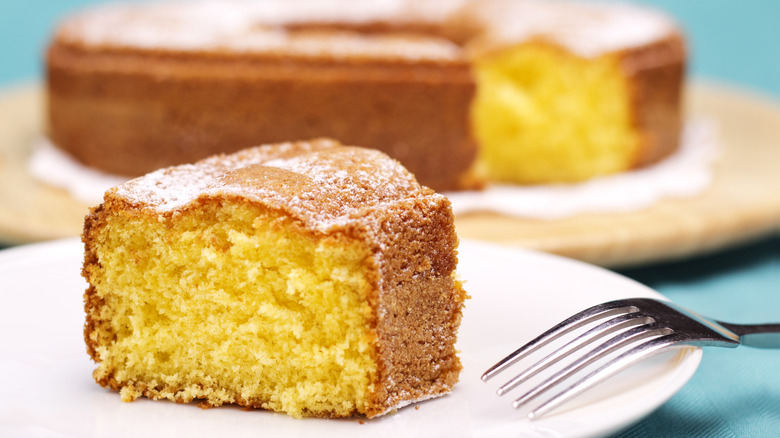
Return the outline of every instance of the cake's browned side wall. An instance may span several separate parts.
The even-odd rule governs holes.
[[[659,161],[678,149],[683,119],[683,89],[686,66],[686,49],[682,35],[676,34],[667,38],[633,51],[623,53],[621,60],[621,65],[629,80],[634,122],[641,134],[641,146],[634,167],[642,167]]]
[[[100,206],[92,209],[85,219],[85,224],[82,236],[82,240],[85,246],[85,257],[82,271],[82,275],[88,282],[89,286],[84,295],[84,301],[86,316],[86,320],[84,328],[84,336],[89,356],[96,362],[99,360],[97,354],[97,348],[101,342],[95,338],[102,330],[101,326],[105,323],[99,317],[100,308],[104,305],[103,301],[97,295],[95,287],[92,283],[91,276],[92,271],[99,268],[99,262],[96,250],[97,243],[95,242],[97,231],[104,216],[104,209],[102,203]]]
[[[431,397],[449,392],[457,381],[462,366],[454,348],[466,293],[452,276],[457,264],[457,241],[449,200],[438,198],[420,198],[399,203],[389,210],[380,230],[380,246],[385,248],[381,261],[382,289],[379,299],[377,326],[379,364],[381,387],[376,396],[375,409],[366,413],[370,417],[402,403]]]
[[[115,173],[136,176],[161,167],[197,160],[216,153],[229,152],[258,144],[328,136],[344,143],[380,149],[402,162],[422,183],[440,191],[461,188],[477,150],[470,133],[468,118],[474,85],[468,65],[460,61],[406,63],[399,61],[355,60],[322,60],[316,62],[244,55],[147,53],[127,51],[100,51],[55,43],[48,52],[48,96],[49,133],[54,143],[85,164]]]

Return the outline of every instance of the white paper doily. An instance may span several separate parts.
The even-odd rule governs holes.
[[[672,155],[653,166],[575,184],[526,186],[492,185],[481,191],[451,192],[444,194],[450,199],[455,214],[474,212],[492,212],[513,216],[540,219],[558,219],[583,213],[623,212],[643,209],[666,197],[688,197],[697,195],[707,188],[712,180],[712,163],[717,155],[717,130],[712,122],[703,119],[689,120],[683,130],[680,148]]]
[[[717,153],[716,129],[713,123],[702,119],[688,121],[683,132],[681,146],[677,152],[661,162],[650,167],[606,177],[597,178],[579,184],[528,186],[491,185],[482,191],[452,192],[445,193],[452,203],[455,215],[470,212],[494,212],[512,216],[543,219],[556,219],[588,212],[617,212],[634,211],[648,207],[664,197],[684,197],[695,196],[708,187],[712,180],[711,164]],[[96,205],[100,203],[106,190],[125,181],[130,178],[105,173],[82,165],[50,143],[46,138],[40,138],[35,145],[29,163],[30,172],[36,178],[48,184],[65,189],[76,199],[90,205]]]

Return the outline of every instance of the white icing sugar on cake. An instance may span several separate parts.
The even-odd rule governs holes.
[[[431,202],[438,202],[443,197],[419,185],[414,177],[396,161],[378,151],[354,147],[341,147],[338,143],[328,140],[316,140],[309,142],[288,143],[250,148],[234,154],[214,156],[196,163],[162,169],[132,180],[111,189],[106,194],[106,198],[119,198],[136,207],[164,213],[183,208],[201,198],[233,196],[257,202],[269,208],[289,211],[306,225],[322,230],[355,222],[364,222],[370,217],[369,210],[411,198],[430,198]]]
[[[69,19],[60,27],[57,36],[61,41],[98,47],[130,47],[149,50],[168,50],[190,52],[204,51],[264,53],[283,53],[289,56],[366,57],[376,56],[409,59],[455,59],[464,57],[463,48],[439,35],[362,35],[358,32],[294,32],[286,26],[325,23],[354,25],[377,22],[432,25],[454,34],[469,33],[465,46],[466,53],[486,50],[531,40],[545,40],[563,47],[580,56],[589,57],[651,43],[676,32],[677,26],[663,14],[634,5],[606,3],[523,0],[433,0],[423,1],[401,0],[361,1],[335,0],[269,0],[261,1],[221,0],[201,0],[189,2],[172,2],[110,5],[92,9]]]
[[[318,1],[302,0],[285,2],[279,1],[201,0],[190,2],[168,2],[149,4],[114,4],[91,9],[64,22],[58,31],[57,38],[62,41],[96,47],[126,47],[149,50],[168,50],[188,52],[212,51],[226,53],[267,53],[291,56],[332,57],[375,57],[413,59],[454,60],[460,56],[461,50],[456,44],[441,37],[401,35],[357,35],[353,32],[341,31],[292,31],[285,28],[287,24],[324,23],[328,22],[359,24],[397,16],[403,3],[398,1],[354,2],[340,0]]]
[[[567,49],[573,53],[585,58],[592,58],[603,54],[642,46],[662,39],[677,32],[678,27],[669,17],[657,11],[630,4],[602,2],[550,1],[522,1],[500,0],[472,4],[468,12],[483,25],[484,33],[474,41],[472,50],[478,51],[531,40],[548,42]]]

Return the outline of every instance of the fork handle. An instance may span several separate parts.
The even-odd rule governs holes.
[[[780,348],[780,324],[759,324],[747,325],[727,323],[718,321],[718,323],[739,336],[740,344],[752,347],[761,348]]]

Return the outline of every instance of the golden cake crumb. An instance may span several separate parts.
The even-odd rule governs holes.
[[[102,385],[119,391],[123,402],[142,396],[185,403],[201,399],[200,407],[214,407],[228,403],[283,412],[293,416],[341,417],[360,414],[372,417],[411,402],[448,393],[462,368],[453,348],[465,294],[454,275],[457,241],[448,200],[419,185],[403,167],[380,152],[341,146],[329,140],[260,147],[183,166],[161,170],[112,189],[87,218],[83,238],[86,248],[84,275],[88,281],[85,336],[89,353],[98,365],[93,376]]]

